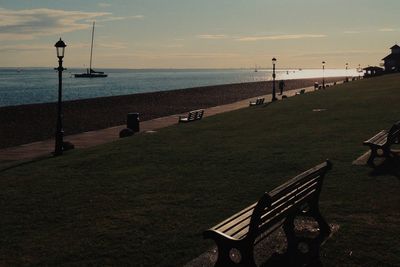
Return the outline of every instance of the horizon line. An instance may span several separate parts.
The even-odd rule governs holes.
[[[197,67],[199,68],[193,67],[187,68],[173,67],[169,68],[165,67],[132,68],[126,68],[104,67],[97,67],[94,69],[125,70],[254,70],[254,67],[228,67],[224,68],[206,67]],[[54,66],[43,66],[39,67],[29,66],[0,66],[0,69],[54,69]],[[323,69],[320,67],[315,68],[311,67],[283,67],[281,68],[275,68],[277,70],[314,70]],[[345,70],[345,68],[333,67],[331,68],[325,68],[325,70]],[[81,67],[69,67],[65,70],[72,69],[80,69],[84,70],[89,68]],[[257,70],[272,70],[273,68],[264,68],[262,67]],[[349,68],[349,70],[354,69],[358,69],[358,66],[353,68]]]

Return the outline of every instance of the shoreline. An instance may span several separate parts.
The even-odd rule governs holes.
[[[67,101],[63,102],[63,108],[64,114],[63,125],[65,135],[73,134],[121,125],[126,123],[126,115],[130,112],[139,112],[141,121],[186,112],[192,110],[227,104],[272,92],[272,81],[255,82],[209,86],[145,93]],[[31,104],[14,106],[0,107],[0,149],[48,139],[54,136],[56,120],[57,103],[44,103],[40,104]],[[309,79],[285,80],[285,90],[295,89],[312,86],[315,81],[321,82],[321,78],[313,78]],[[337,81],[342,81],[344,77],[325,78],[326,83]],[[277,85],[277,93],[280,91]]]

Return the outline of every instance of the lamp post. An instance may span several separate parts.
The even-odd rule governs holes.
[[[67,69],[65,69],[62,65],[65,51],[66,44],[60,39],[55,45],[57,53],[59,67],[54,69],[58,71],[59,84],[58,91],[58,101],[57,122],[55,138],[55,149],[54,154],[55,156],[62,155],[63,151],[63,137],[62,116],[63,118],[62,109],[62,72]]]
[[[273,75],[272,73],[273,81],[273,88],[272,97],[272,101],[276,101],[277,100],[276,96],[276,92],[275,79],[276,78],[275,67],[277,59],[274,57],[273,59],[272,57],[273,71]]]
[[[349,80],[348,75],[348,63],[345,64],[346,76],[346,82],[350,81]]]
[[[322,68],[323,72],[322,83],[322,88],[325,89],[325,81],[324,74],[325,66],[326,62],[324,61],[322,61]]]

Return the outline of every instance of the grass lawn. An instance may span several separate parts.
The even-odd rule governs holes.
[[[31,265],[90,265],[179,266],[199,255],[214,242],[202,240],[202,232],[240,209],[257,200],[264,191],[268,191],[295,175],[329,158],[335,164],[326,178],[321,196],[321,209],[328,222],[340,224],[340,230],[322,248],[322,259],[324,266],[400,266],[400,172],[398,168],[375,171],[365,166],[352,166],[351,162],[367,150],[361,142],[400,119],[400,74],[383,77],[359,81],[273,103],[265,107],[254,107],[210,117],[198,122],[166,128],[154,134],[145,134],[89,149],[72,151],[61,157],[44,159],[0,172],[0,266]],[[313,113],[313,109],[327,110]]]

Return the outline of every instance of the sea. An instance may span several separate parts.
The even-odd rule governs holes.
[[[272,80],[272,71],[268,69],[260,69],[256,71],[252,69],[101,69],[109,76],[105,78],[97,78],[93,79],[83,78],[75,78],[73,74],[85,72],[81,69],[68,69],[63,72],[62,87],[62,100],[68,100],[87,99],[91,98],[122,95],[190,88],[213,85],[265,81]],[[0,68],[0,107],[39,103],[57,102],[58,94],[58,72],[50,68]],[[287,69],[276,71],[276,80],[300,79],[305,78],[316,78],[316,82],[321,80],[316,77],[360,76],[356,69],[325,69],[324,73],[319,69]]]

